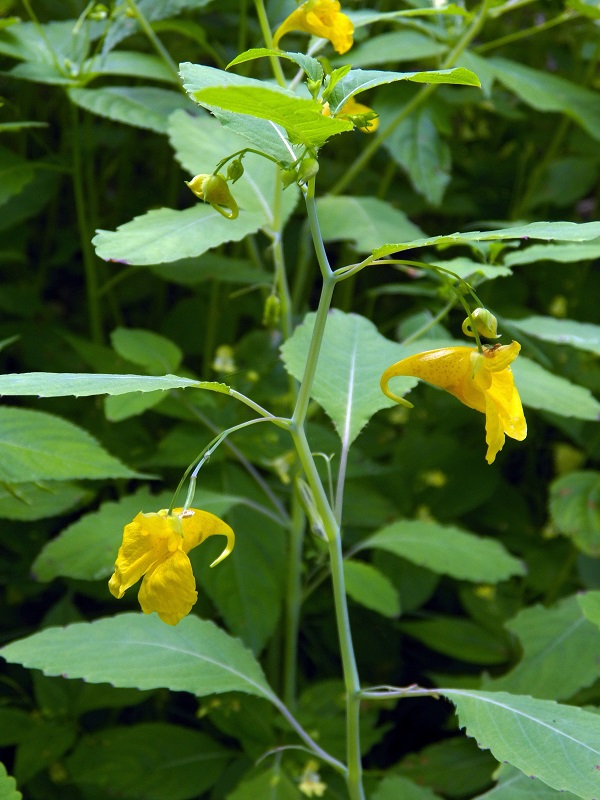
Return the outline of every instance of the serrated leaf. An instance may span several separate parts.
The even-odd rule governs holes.
[[[83,736],[74,751],[64,760],[70,782],[84,789],[91,787],[129,798],[143,800],[190,800],[202,794],[215,784],[232,756],[231,752],[202,732],[161,722],[130,725],[119,728],[104,728],[101,732]]]
[[[467,245],[477,242],[495,241],[521,239],[540,239],[550,241],[567,241],[580,242],[589,241],[600,237],[600,222],[579,223],[563,222],[535,222],[526,225],[489,231],[476,231],[431,237],[417,240],[406,243],[390,244],[383,245],[374,250],[375,257],[380,258],[398,252],[417,247],[434,246]]]
[[[525,65],[504,58],[493,58],[488,61],[499,81],[528,105],[539,111],[564,113],[580,124],[593,139],[600,140],[600,98],[596,92],[546,71],[537,70]]]
[[[524,405],[558,414],[562,416],[588,420],[600,420],[600,403],[596,400],[588,389],[572,383],[565,378],[554,374],[546,370],[538,364],[525,357],[519,357],[511,366]]]
[[[421,235],[421,231],[403,212],[384,201],[374,197],[327,196],[317,199],[317,210],[321,232],[324,241],[351,241],[355,249],[361,253],[370,252],[379,242],[388,238],[392,235],[402,235],[408,238]]]
[[[0,800],[22,800],[22,793],[16,789],[16,782],[13,777],[9,776],[3,763],[0,761]]]
[[[158,390],[165,391],[177,388],[196,388],[200,385],[198,381],[173,375],[155,376],[116,374],[74,373],[56,373],[35,372],[0,375],[0,395],[12,396],[25,395],[34,395],[40,397],[49,397],[72,396],[79,397],[103,394],[120,395],[132,392],[152,392]],[[207,388],[206,381],[203,388]]]
[[[71,483],[50,481],[45,483],[23,483],[0,486],[0,518],[25,521],[37,520],[62,514],[80,504],[90,496],[83,488]]]
[[[600,755],[600,716],[575,707],[558,704],[552,701],[502,693],[466,691],[455,689],[438,690],[456,705],[460,726],[466,728],[467,734],[476,739],[480,747],[490,749],[497,761],[510,763],[526,774],[537,778],[559,791],[570,791],[584,800],[595,800],[598,796],[598,766]]]
[[[353,69],[337,83],[329,98],[330,108],[333,113],[337,113],[351,97],[360,92],[379,86],[399,81],[406,81],[433,84],[456,84],[480,87],[479,80],[475,74],[465,68],[452,68],[452,69],[411,72],[389,72],[385,71]]]
[[[386,617],[394,618],[399,616],[401,611],[398,592],[389,578],[371,565],[363,562],[348,560],[344,560],[344,575],[347,594],[356,602]]]
[[[360,549],[373,548],[385,550],[440,574],[445,574],[458,579],[478,582],[495,583],[506,579],[514,575],[523,575],[525,571],[523,564],[508,553],[498,541],[490,538],[483,538],[455,527],[442,525],[432,522],[413,520],[399,520],[384,528],[361,542]]]
[[[514,327],[530,335],[540,339],[558,344],[567,344],[579,349],[600,355],[600,326],[567,319],[560,319],[544,316],[532,316],[517,320],[506,320]]]
[[[185,96],[177,92],[153,87],[112,86],[99,89],[75,88],[69,90],[69,98],[77,105],[96,115],[129,125],[166,134],[169,115],[177,109],[188,108],[189,104]]]
[[[290,142],[308,147],[320,147],[333,135],[353,129],[353,124],[349,121],[323,115],[322,106],[318,101],[293,96],[289,96],[265,87],[225,86],[202,89],[194,92],[193,96],[200,104],[209,108],[218,108],[268,120],[283,127],[289,136]]]
[[[572,539],[583,552],[593,557],[600,555],[600,472],[589,470],[571,472],[553,481],[550,487],[549,509],[552,523],[556,530]]]
[[[516,694],[531,694],[537,697],[560,700],[569,698],[581,689],[591,685],[600,675],[600,632],[584,617],[577,596],[565,598],[551,608],[537,605],[522,610],[506,624],[507,629],[520,641],[523,652],[522,658],[512,670],[498,678],[485,680],[483,686],[486,690],[510,692]]]
[[[61,418],[47,413],[17,408],[3,407],[0,411],[0,480],[10,483],[19,483],[43,480],[55,480],[148,477],[135,472],[104,450],[88,432]]]
[[[118,227],[116,231],[99,230],[92,241],[100,258],[125,264],[148,265],[173,261],[198,256],[210,249],[230,241],[239,241],[260,229],[266,223],[264,210],[249,211],[243,210],[237,219],[231,220],[226,219],[209,205],[200,202],[194,206],[182,211],[165,208],[152,210]]]
[[[379,384],[382,373],[391,363],[397,360],[398,346],[381,335],[370,321],[360,315],[348,314],[333,308],[328,316],[316,373],[311,394],[331,418],[341,439],[351,444],[375,412],[393,404],[381,391]],[[316,315],[311,312],[281,348],[283,360],[288,372],[300,381],[303,373]],[[415,379],[407,378],[400,383],[405,393],[416,384]]]
[[[188,615],[175,628],[162,623],[156,615],[126,613],[88,623],[75,623],[62,628],[52,627],[0,648],[0,655],[10,662],[41,670],[47,675],[60,675],[71,678],[82,678],[92,683],[110,683],[117,687],[146,689],[167,688],[173,691],[185,691],[200,696],[240,690],[272,701],[273,695],[259,664],[241,642],[231,637],[210,621]]]
[[[240,54],[227,65],[227,70],[237,64],[263,57],[272,56],[289,60],[295,63],[304,70],[310,80],[317,81],[321,81],[324,76],[323,68],[320,62],[316,59],[302,53],[285,52],[277,49],[261,48],[252,48]]]
[[[498,772],[500,781],[494,788],[482,795],[478,795],[474,800],[515,800],[516,797],[520,800],[577,800],[577,796],[569,792],[559,792],[536,779],[524,774],[520,771],[508,765],[502,765]]]
[[[63,530],[59,535],[45,544],[32,566],[32,572],[37,580],[45,582],[61,577],[91,581],[106,578],[113,572],[115,559],[122,539],[123,529],[140,511],[157,511],[163,508],[168,508],[173,496],[172,491],[153,496],[144,488],[133,494],[115,502],[110,501],[102,504],[98,510],[86,514]],[[223,516],[240,501],[238,498],[205,490],[197,490],[194,501],[194,506],[210,512],[218,516]]]
[[[152,331],[130,328],[119,327],[112,331],[110,338],[113,346],[117,353],[125,359],[145,368],[150,372],[158,374],[176,370],[179,366],[183,355],[181,349],[169,339]]]

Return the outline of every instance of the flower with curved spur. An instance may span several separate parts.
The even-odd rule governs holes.
[[[110,592],[118,599],[122,598],[126,590],[144,576],[138,597],[143,612],[149,614],[155,611],[166,624],[175,625],[190,612],[197,599],[196,585],[188,552],[212,535],[225,535],[228,544],[222,554],[209,566],[213,567],[225,558],[233,549],[235,541],[233,530],[223,521],[209,512],[193,509],[176,508],[170,516],[165,508],[158,512],[138,513],[134,520],[124,527],[123,538],[115,564],[115,571],[109,581]]]
[[[521,349],[519,342],[514,341],[509,345],[484,346],[481,353],[478,349],[462,346],[450,347],[427,351],[404,359],[389,367],[381,378],[381,390],[394,401],[409,405],[407,401],[391,392],[388,387],[390,379],[397,376],[412,376],[422,379],[451,393],[467,406],[486,414],[486,440],[488,447],[486,459],[490,465],[504,445],[506,435],[521,442],[526,437],[527,427],[520,398],[514,383],[514,378],[510,365]]]
[[[352,46],[354,28],[350,19],[342,12],[339,0],[307,0],[287,17],[274,34],[274,46],[278,47],[279,40],[287,33],[291,31],[302,31],[331,41],[335,50],[340,54],[347,52]]]

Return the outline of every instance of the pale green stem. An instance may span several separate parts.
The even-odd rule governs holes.
[[[263,0],[254,0],[256,10],[261,30],[266,47],[272,50],[273,46],[273,39],[268,19],[264,5]],[[274,56],[270,56],[270,61],[274,76],[281,87],[286,87],[286,82],[280,62],[278,58]]]
[[[579,16],[573,11],[569,10],[560,14],[556,17],[544,23],[520,30],[497,39],[485,43],[473,49],[478,53],[483,53],[501,46],[523,39],[575,19]]]
[[[83,162],[81,150],[81,132],[79,122],[79,111],[76,105],[71,102],[72,128],[73,186],[77,219],[85,278],[86,293],[91,340],[97,344],[102,341],[102,332],[101,311],[99,302],[97,264],[94,251],[91,242],[91,236],[85,196],[83,173]]]
[[[371,139],[358,158],[351,164],[349,168],[331,190],[330,194],[336,195],[343,191],[356,177],[369,162],[381,145],[411,113],[421,106],[425,101],[436,89],[439,84],[429,84],[418,92],[385,128]],[[479,32],[485,20],[491,0],[483,0],[481,9],[471,25],[441,65],[440,69],[447,69],[453,66],[473,39]]]
[[[286,705],[291,711],[296,707],[298,644],[302,599],[301,572],[304,533],[306,525],[306,518],[296,490],[292,494],[291,518],[288,560],[285,615],[283,697]]]
[[[135,16],[140,26],[159,56],[161,57],[169,69],[174,75],[178,83],[180,79],[178,67],[160,40],[156,35],[148,21],[144,15],[140,10],[137,4],[136,0],[128,0],[129,5]]]

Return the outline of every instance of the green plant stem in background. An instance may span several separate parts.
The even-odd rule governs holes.
[[[530,36],[539,34],[542,31],[547,30],[556,26],[578,18],[577,13],[571,10],[567,10],[552,19],[538,25],[535,25],[485,43],[474,48],[477,53],[483,53]]]
[[[128,3],[136,18],[140,26],[151,43],[157,53],[163,60],[169,69],[173,74],[179,83],[179,70],[177,65],[153,30],[147,19],[138,7],[136,0],[128,0]]]
[[[292,495],[290,534],[288,546],[288,565],[286,587],[283,674],[283,698],[286,705],[292,712],[295,708],[296,702],[298,658],[298,641],[302,599],[302,587],[301,583],[303,543],[306,526],[306,518],[296,489]]]
[[[273,49],[273,39],[268,19],[264,5],[263,0],[254,0],[258,18],[265,45],[269,49]],[[278,84],[282,87],[286,87],[286,81],[279,59],[273,55],[269,57],[273,72]]]
[[[382,131],[377,133],[369,142],[362,152],[331,190],[330,194],[335,195],[340,194],[356,177],[369,162],[382,144],[410,114],[420,107],[437,88],[437,84],[428,84],[417,93]],[[483,26],[491,0],[484,0],[478,14],[471,25],[442,63],[440,69],[447,69],[453,66],[464,51]]]
[[[82,140],[80,127],[79,110],[75,104],[70,104],[72,125],[72,167],[73,185],[79,236],[85,277],[86,294],[89,319],[90,336],[93,342],[99,344],[102,340],[102,324],[98,288],[97,261],[91,241],[91,232],[89,224],[85,196],[83,162],[81,147]]]

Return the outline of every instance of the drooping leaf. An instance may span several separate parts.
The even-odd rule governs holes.
[[[151,392],[159,390],[164,391],[177,388],[197,388],[202,385],[197,381],[172,375],[156,376],[116,374],[76,373],[58,373],[34,372],[0,375],[0,395],[12,396],[27,395],[46,397],[74,396],[79,397],[103,394],[118,395],[134,392]],[[205,381],[202,388],[209,388]]]
[[[479,582],[494,583],[505,580],[513,575],[523,575],[524,569],[522,563],[509,554],[500,543],[493,539],[480,537],[452,526],[441,525],[434,522],[414,520],[400,520],[387,526],[361,542],[361,548],[375,548],[385,550],[438,573],[445,574],[458,579]]]
[[[89,493],[80,487],[68,482],[55,482],[51,481],[43,483],[25,483],[0,485],[0,518],[27,521],[35,520],[60,515],[80,504],[89,497]]]
[[[356,602],[386,617],[393,618],[399,616],[401,610],[398,592],[390,580],[382,573],[370,564],[353,560],[344,560],[344,575],[347,594]]]
[[[118,728],[105,728],[100,732],[82,736],[74,751],[64,761],[71,782],[85,791],[89,787],[141,800],[190,800],[204,793],[214,785],[231,758],[231,752],[205,734],[192,729],[160,722],[131,725]]]
[[[329,98],[330,108],[333,113],[337,113],[351,97],[360,92],[379,86],[399,81],[407,81],[432,84],[457,84],[471,86],[480,86],[479,80],[475,74],[464,68],[454,68],[452,69],[412,72],[389,72],[377,70],[369,70],[353,69],[337,83]]]
[[[475,737],[480,747],[489,748],[497,761],[510,763],[526,774],[538,778],[556,790],[569,791],[585,800],[595,800],[598,796],[598,766],[600,753],[600,716],[572,706],[561,705],[551,701],[504,693],[480,692],[455,689],[438,690],[456,705],[460,725],[466,729],[467,735]]]
[[[400,210],[386,202],[375,197],[328,196],[317,199],[317,210],[321,232],[324,241],[351,241],[355,249],[360,253],[370,252],[380,241],[385,240],[394,235],[401,235],[410,238],[422,235],[420,229]]]
[[[379,258],[409,249],[428,246],[468,245],[472,243],[489,241],[541,239],[548,241],[559,241],[582,242],[589,241],[600,237],[600,222],[579,223],[563,222],[536,222],[525,225],[490,231],[477,231],[438,236],[420,239],[404,243],[382,245],[374,250],[375,257]]]
[[[0,653],[7,661],[42,670],[45,674],[84,679],[92,683],[109,682],[115,686],[145,689],[168,688],[174,691],[185,691],[201,696],[237,690],[271,700],[272,693],[258,663],[245,647],[210,621],[188,615],[175,628],[162,623],[156,615],[126,613],[113,617],[61,627],[49,628],[3,647]]]
[[[522,610],[505,625],[511,633],[519,639],[523,650],[523,657],[514,668],[500,678],[484,680],[484,689],[494,691],[506,691],[516,694],[531,694],[537,697],[560,700],[569,698],[581,689],[587,687],[600,676],[600,635],[592,623],[583,614],[577,597],[573,596],[564,599],[551,608],[537,605]]]
[[[532,316],[517,320],[508,320],[512,326],[530,335],[540,339],[558,344],[567,344],[579,349],[600,355],[600,326],[589,323],[583,323],[572,320],[543,316]]]
[[[96,479],[122,477],[127,478],[144,477],[129,468],[102,448],[96,440],[85,430],[59,417],[42,412],[3,406],[0,410],[0,480],[10,483],[19,483],[44,480]]]
[[[397,360],[398,346],[383,337],[369,320],[356,314],[347,314],[335,309],[328,315],[324,337],[312,391],[312,395],[331,418],[341,439],[351,444],[375,412],[384,407],[388,407],[393,403],[381,392],[379,384],[382,373],[390,363]],[[281,348],[284,363],[289,373],[300,381],[303,373],[316,314],[310,313]],[[400,384],[405,393],[417,382],[413,378],[404,378]]]
[[[169,115],[177,109],[189,107],[189,102],[182,93],[148,86],[139,87],[129,86],[108,86],[98,89],[76,88],[69,90],[69,98],[77,105],[96,115],[129,125],[166,134]]]
[[[549,511],[553,526],[559,532],[573,539],[574,543],[585,553],[593,557],[600,556],[600,472],[591,471],[576,471],[564,475],[552,482],[550,489]]]

